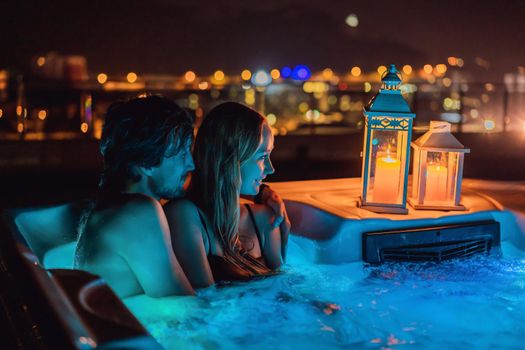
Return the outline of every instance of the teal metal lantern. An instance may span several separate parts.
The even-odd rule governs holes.
[[[364,108],[365,126],[363,153],[361,208],[380,213],[388,213],[405,214],[409,212],[406,208],[408,173],[410,150],[410,142],[414,115],[405,99],[401,96],[400,87],[401,81],[400,74],[394,65],[390,65],[389,69],[382,76],[382,86],[378,94],[374,96]]]

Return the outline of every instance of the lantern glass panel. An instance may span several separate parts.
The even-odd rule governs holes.
[[[367,186],[367,202],[373,203],[402,204],[403,200],[404,183],[405,171],[404,171],[407,158],[407,149],[408,131],[372,129],[369,147],[370,147],[369,171],[368,176],[369,180]]]
[[[428,152],[427,156],[426,169],[425,194],[424,201],[425,204],[448,204],[453,205],[456,193],[456,184],[458,165],[458,153],[454,152]]]

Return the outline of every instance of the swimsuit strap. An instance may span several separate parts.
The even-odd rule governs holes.
[[[245,206],[248,212],[255,231],[259,241],[259,243],[262,249],[263,242],[261,234],[255,220],[255,217],[251,208],[249,204],[245,204]],[[209,233],[203,214],[199,208],[197,208],[197,211],[203,227],[205,231],[207,238],[208,238],[209,250],[206,254],[213,254],[212,249],[212,238]]]
[[[207,239],[208,239],[209,251],[207,254],[208,255],[212,254],[212,240],[208,231],[206,223],[204,219],[203,214],[199,208],[197,208],[197,211],[203,227],[205,231]]]

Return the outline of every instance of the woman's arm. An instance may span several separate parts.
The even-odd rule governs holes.
[[[286,242],[281,231],[280,227],[273,227],[274,217],[274,212],[265,205],[251,205],[250,207],[254,215],[256,224],[262,237],[259,238],[263,256],[267,266],[271,269],[278,269],[283,263],[283,253],[286,249]]]
[[[255,204],[263,204],[269,207],[273,211],[274,217],[272,221],[273,227],[280,227],[282,247],[281,254],[284,262],[286,259],[286,250],[289,233],[291,226],[286,210],[285,204],[279,194],[266,184],[262,184],[260,187],[260,191],[257,196],[251,198]]]
[[[207,287],[215,283],[207,257],[206,249],[203,238],[205,231],[198,214],[198,210],[194,203],[188,200],[183,199],[176,201],[172,201],[165,205],[164,209],[171,233],[171,239],[173,250],[189,280],[194,288],[200,288]]]
[[[255,196],[240,196],[246,199],[251,200],[256,204],[263,204],[269,207],[273,211],[274,217],[273,223],[274,227],[281,226],[281,233],[287,236],[289,232],[291,225],[287,215],[285,203],[278,193],[273,190],[269,185],[263,183],[260,187],[259,193]]]

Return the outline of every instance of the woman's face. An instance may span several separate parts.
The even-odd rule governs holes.
[[[270,153],[272,152],[274,145],[274,139],[270,127],[264,122],[262,132],[262,137],[259,145],[255,153],[246,161],[241,166],[241,188],[240,193],[244,195],[256,195],[259,191],[259,187],[266,176],[273,173],[274,169],[270,159]]]

